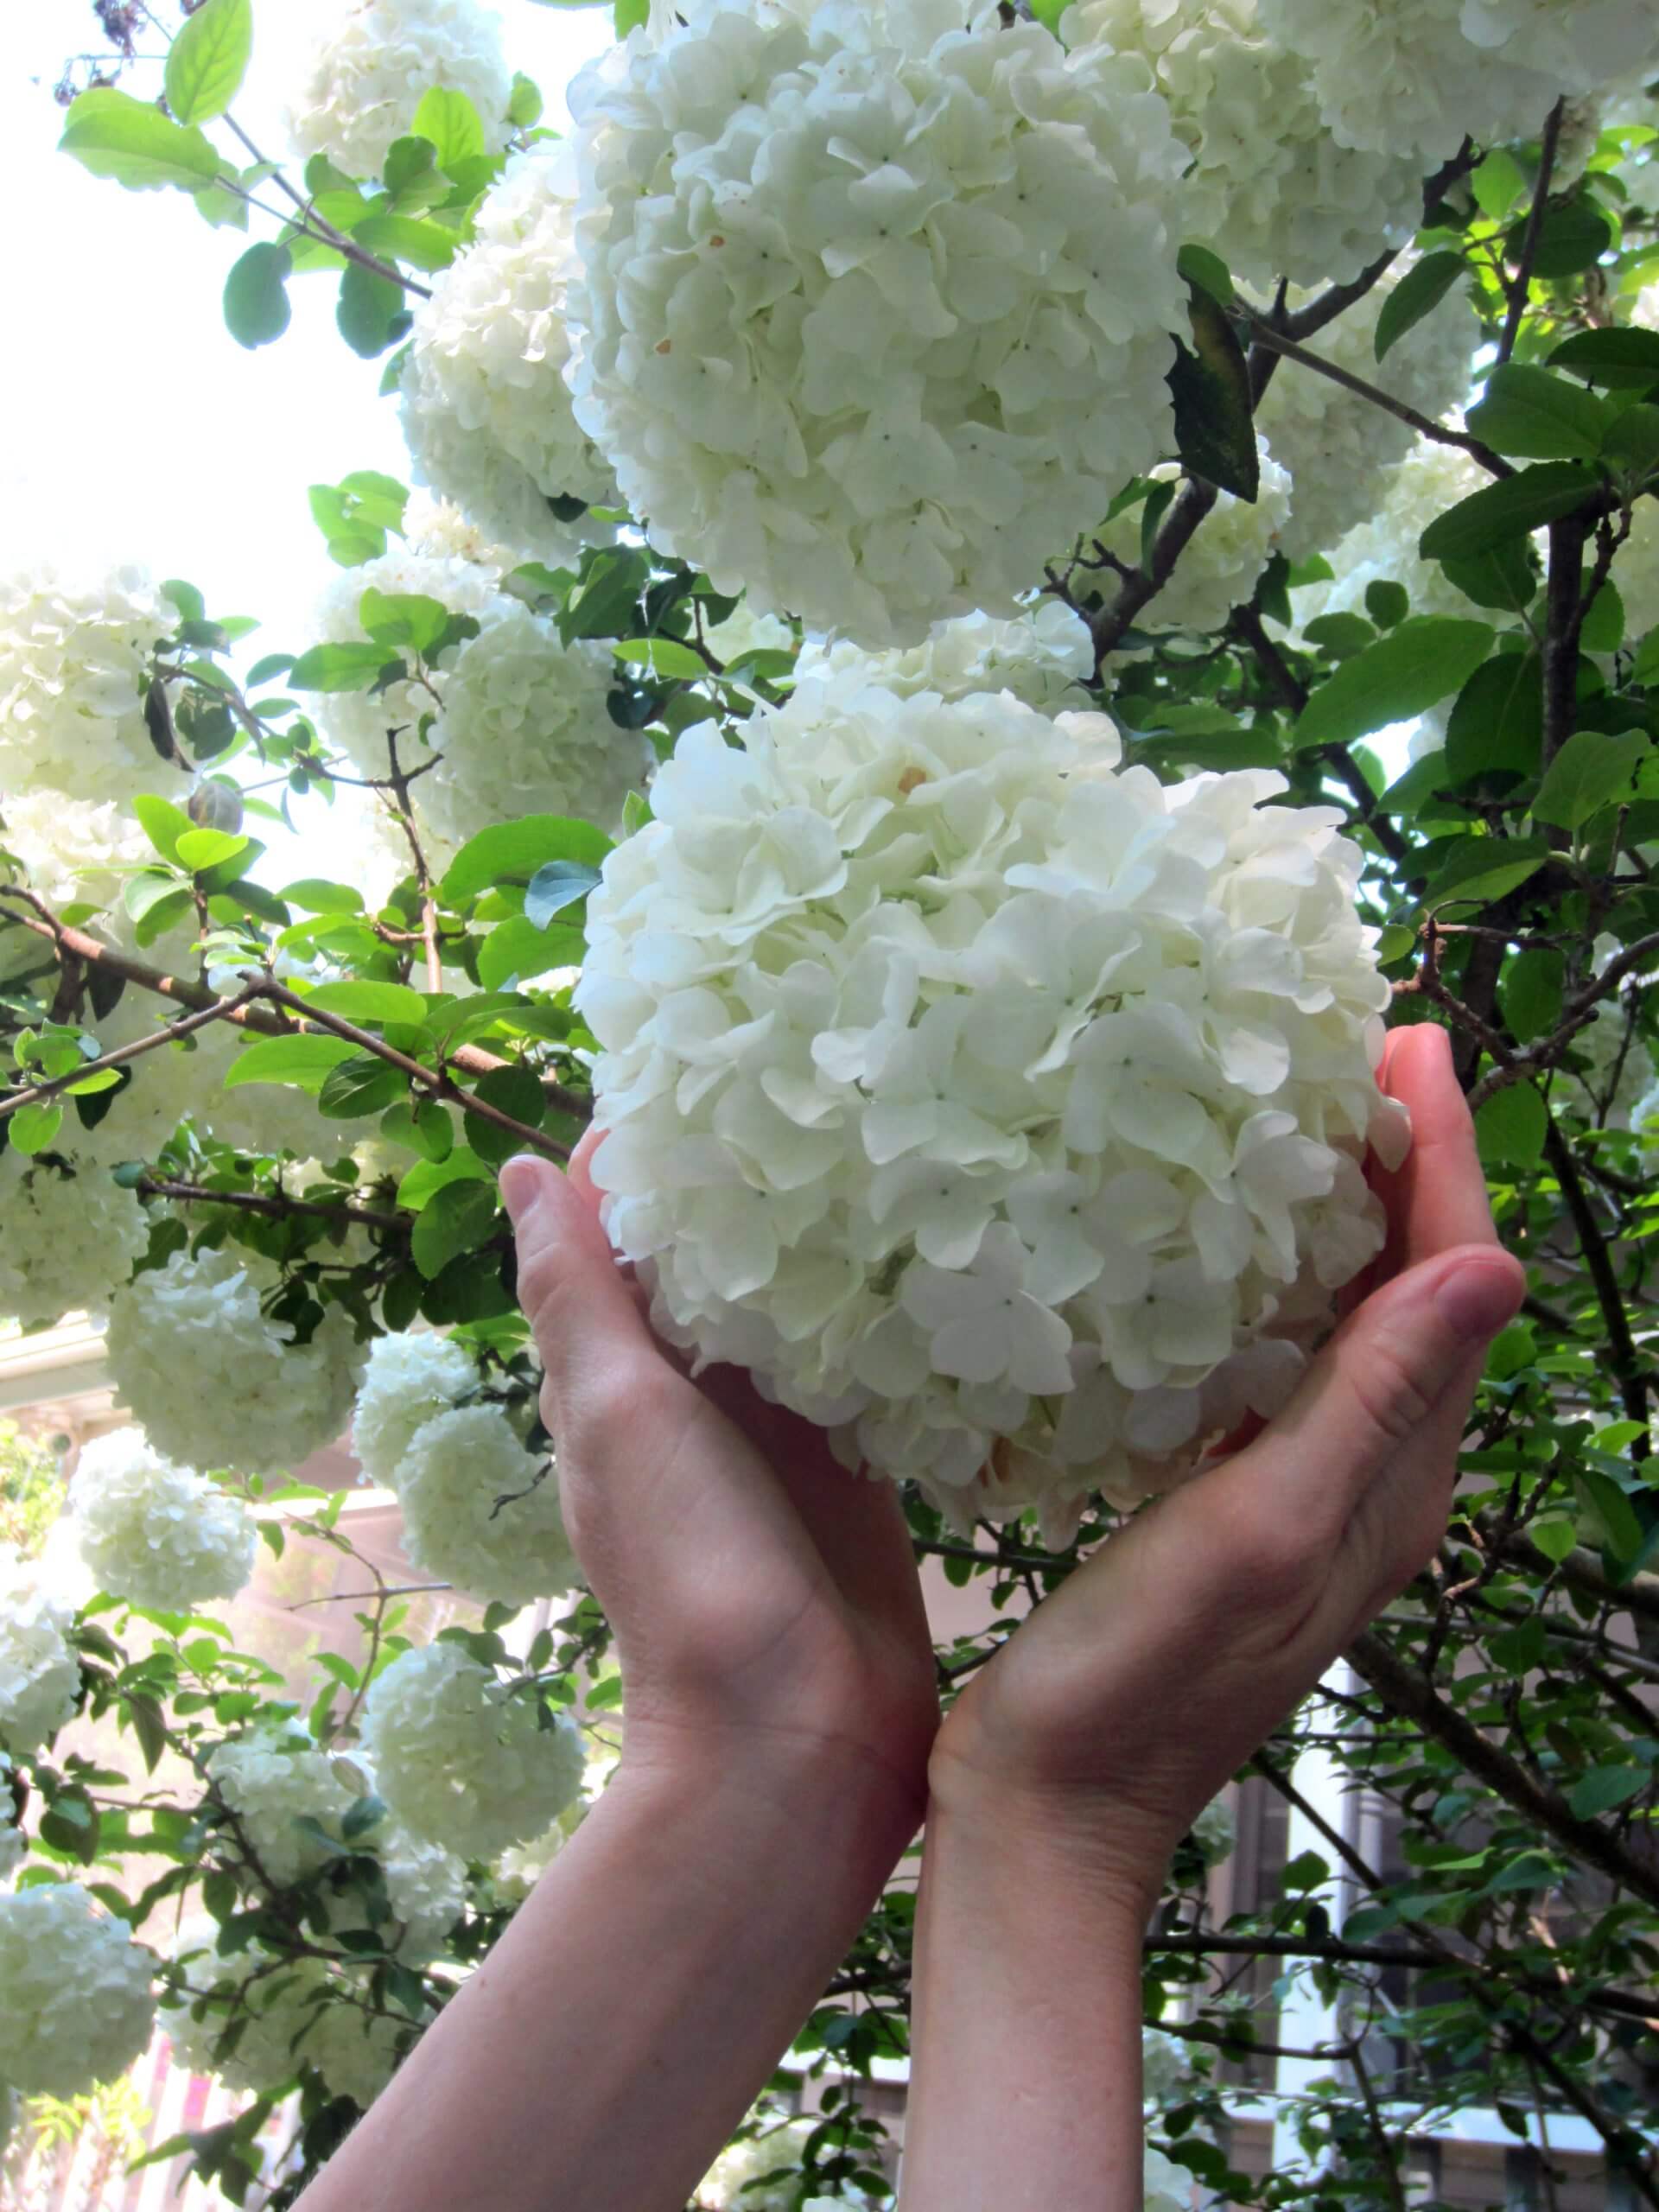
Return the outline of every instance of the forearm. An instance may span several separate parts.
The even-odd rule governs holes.
[[[900,1792],[828,1757],[682,1775],[659,1769],[620,1775],[517,1916],[507,1935],[427,2033],[389,2088],[302,2200],[302,2212],[677,2212],[787,2047],[872,1906],[914,1826]]]
[[[1117,1880],[1103,1878],[1087,1852],[990,1826],[968,1828],[930,1810],[924,1859],[913,1979],[912,2074],[901,2181],[900,2212],[1052,2212],[1060,2206],[1096,2212],[1137,2212],[1141,2202],[1141,1967],[1143,1911]]]

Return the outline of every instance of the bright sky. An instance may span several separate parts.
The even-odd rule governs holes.
[[[54,150],[64,119],[51,94],[67,54],[102,48],[89,0],[11,0],[0,71],[0,191],[13,214],[8,251],[11,324],[0,377],[0,569],[21,567],[43,554],[79,571],[132,562],[199,585],[213,614],[254,614],[265,624],[251,651],[300,650],[313,600],[334,571],[308,510],[306,487],[367,467],[409,479],[394,402],[376,397],[383,363],[359,360],[333,326],[337,280],[319,273],[294,282],[294,322],[276,345],[247,353],[225,330],[219,301],[229,267],[253,236],[209,228],[180,192],[129,193]],[[344,0],[255,0],[256,47],[237,118],[269,158],[283,155],[283,92],[312,35]],[[508,58],[543,87],[549,126],[563,124],[563,87],[572,72],[610,41],[609,10],[503,0]],[[159,66],[122,80],[137,96],[160,89]]]

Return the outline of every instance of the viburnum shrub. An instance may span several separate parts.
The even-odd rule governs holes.
[[[939,1651],[949,1696],[997,1649],[1003,1606],[1039,1598],[1220,1438],[1281,1405],[1382,1233],[1367,1178],[1409,1141],[1372,1074],[1387,1023],[1448,1028],[1504,1239],[1529,1268],[1528,1304],[1493,1348],[1440,1556],[1349,1655],[1352,1685],[1276,1731],[1252,1770],[1304,1813],[1296,1760],[1315,1745],[1400,1835],[1389,1854],[1312,1848],[1218,1928],[1205,1886],[1236,1830],[1212,1806],[1177,1852],[1146,1947],[1149,2202],[1398,2206],[1408,2139],[1471,2107],[1535,2144],[1567,2114],[1634,2202],[1655,2205],[1658,1586],[1649,1255],[1659,1215],[1659,20],[1634,0],[1092,0],[1016,8],[617,0],[617,43],[575,81],[561,137],[499,26],[465,0],[359,0],[290,88],[289,147],[255,147],[234,117],[251,45],[251,0],[155,10],[163,65],[118,50],[65,79],[65,151],[118,186],[187,193],[226,240],[225,378],[287,327],[289,286],[335,288],[340,334],[402,416],[412,483],[367,470],[310,490],[323,541],[309,631],[270,639],[129,543],[0,579],[0,1313],[24,1329],[93,1316],[126,1426],[85,1447],[48,1541],[35,1459],[0,1450],[0,2115],[118,2075],[161,2020],[178,2056],[248,2097],[232,2122],[173,2144],[230,2201],[252,2202],[265,2128],[288,2129],[258,2202],[289,2202],[503,1929],[602,1784],[626,1691],[569,1546],[494,1172],[524,1148],[563,1160],[593,1122],[605,1222],[688,1358],[734,1360],[899,1492],[918,1554],[987,1596],[992,1625]],[[896,1884],[803,2031],[802,2064],[847,2077],[810,2122],[758,2107],[698,2193],[699,2206],[882,2204],[892,2189],[858,2082],[907,2050],[912,1895]],[[357,1656],[245,1651],[220,1617],[264,1543],[344,1554],[364,1635]],[[1333,2003],[1347,2041],[1286,2101],[1267,2171],[1243,2171],[1223,2123],[1294,1982]],[[365,1476],[397,1497],[417,1592],[358,1554],[340,1501],[289,1478],[350,1429]],[[286,856],[329,805],[351,829],[324,874]],[[423,1641],[410,1600],[449,1586],[482,1608]]]

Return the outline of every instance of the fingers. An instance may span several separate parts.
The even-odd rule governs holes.
[[[1393,1033],[1382,1072],[1385,1088],[1409,1109],[1413,1128],[1412,1147],[1404,1165],[1393,1174],[1379,1170],[1372,1179],[1389,1215],[1390,1233],[1383,1274],[1411,1267],[1455,1246],[1497,1243],[1469,1110],[1454,1072],[1448,1034],[1436,1025],[1422,1024]]]

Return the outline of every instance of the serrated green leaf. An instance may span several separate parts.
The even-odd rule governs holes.
[[[184,22],[168,50],[163,79],[168,108],[181,124],[196,124],[222,115],[239,90],[251,58],[253,30],[251,0],[207,0]]]

